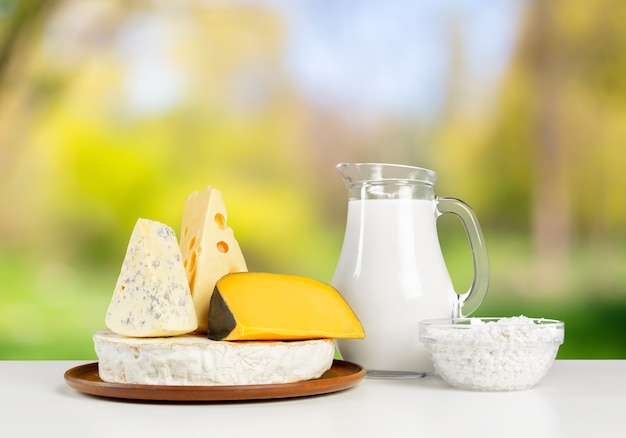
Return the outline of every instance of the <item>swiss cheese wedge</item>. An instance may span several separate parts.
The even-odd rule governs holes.
[[[184,205],[180,238],[180,248],[198,321],[197,333],[205,333],[207,329],[207,321],[211,297],[217,280],[229,273],[247,271],[246,263],[232,229],[227,226],[227,214],[225,205],[220,191],[209,186],[201,192],[194,192],[187,197]]]
[[[361,323],[338,291],[328,284],[306,277],[279,274],[246,272],[226,275],[217,281],[211,300],[208,315],[208,338],[215,340],[293,340],[323,338],[364,338],[365,334]]]

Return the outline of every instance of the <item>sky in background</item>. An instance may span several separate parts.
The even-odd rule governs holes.
[[[310,99],[321,104],[380,110],[397,115],[430,119],[436,115],[444,98],[451,60],[449,30],[452,25],[458,26],[459,38],[463,44],[465,73],[470,81],[467,86],[480,91],[482,97],[495,84],[507,66],[518,33],[522,10],[522,0],[485,1],[481,0],[431,0],[419,1],[393,0],[382,2],[373,0],[355,1],[347,0],[329,1],[307,0],[295,2],[267,1],[284,11],[287,18],[289,36],[285,54],[288,69]],[[468,98],[474,97],[469,89]]]

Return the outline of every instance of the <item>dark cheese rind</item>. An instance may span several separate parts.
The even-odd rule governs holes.
[[[234,316],[216,286],[211,298],[209,309],[207,334],[208,338],[214,340],[221,340],[228,336],[233,331],[237,324]]]

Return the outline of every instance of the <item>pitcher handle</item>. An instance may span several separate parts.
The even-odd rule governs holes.
[[[474,267],[474,278],[469,290],[463,294],[459,294],[458,305],[454,316],[461,317],[465,317],[473,313],[481,304],[486,294],[488,288],[490,275],[489,268],[489,264],[486,247],[483,234],[479,223],[472,209],[464,202],[455,198],[447,198],[437,197],[437,217],[447,213],[451,213],[457,216],[461,221],[468,237],[472,255]]]

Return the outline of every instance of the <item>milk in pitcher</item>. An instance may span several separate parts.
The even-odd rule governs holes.
[[[451,317],[458,297],[455,292],[440,249],[436,226],[436,207],[432,200],[420,199],[365,199],[349,201],[346,232],[341,253],[332,283],[339,291],[351,291],[348,302],[364,326],[367,338],[356,340],[338,340],[339,350],[345,358],[356,357],[367,365],[367,370],[418,371],[432,371],[432,365],[428,359],[423,345],[418,341],[418,322],[423,319]]]

